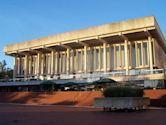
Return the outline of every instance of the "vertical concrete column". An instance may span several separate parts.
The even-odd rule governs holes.
[[[107,47],[106,49],[107,45],[106,43],[103,43],[103,64],[104,72],[107,72]]]
[[[121,45],[119,43],[119,52],[118,53],[120,58],[119,61],[119,65],[118,66],[122,68],[122,54]]]
[[[128,40],[125,40],[124,48],[125,52],[125,61],[126,75],[130,74],[129,73],[129,68],[128,63],[129,65],[128,60]]]
[[[93,72],[93,53],[92,55],[93,51],[93,49],[94,48],[90,47],[90,61],[89,59],[90,63],[90,72]]]
[[[144,68],[144,52],[143,45],[143,41],[141,41],[141,53],[142,65]]]
[[[99,57],[98,55],[99,62],[98,66],[99,64],[99,71],[101,71],[101,61],[102,57],[101,54],[101,47],[99,47]]]
[[[132,43],[130,41],[130,58],[129,67],[132,67],[132,63],[133,65],[132,60]]]
[[[47,67],[48,71],[47,69],[47,75],[50,75],[51,73],[51,53],[49,54],[47,54]]]
[[[54,54],[56,55],[55,60],[55,73],[58,74],[59,68],[58,70],[59,66],[59,53],[57,52]]]
[[[37,53],[37,75],[40,76],[41,72],[41,53]]]
[[[41,56],[41,73],[39,74],[43,75],[43,53]]]
[[[14,57],[14,67],[13,74],[13,78],[16,78],[17,76],[18,68],[18,64],[17,57],[18,56]]]
[[[74,73],[74,50],[72,50],[71,53],[71,59],[70,72],[73,73]]]
[[[17,75],[21,75],[21,57],[18,57],[17,60],[18,60],[17,71]]]
[[[43,75],[46,75],[47,73],[47,66],[46,68],[47,64],[47,60],[46,62],[47,56],[46,58],[47,55],[46,54],[42,54],[43,58]]]
[[[89,47],[85,46],[84,47],[84,73],[87,73],[87,48]]]
[[[57,68],[57,64],[58,66],[57,61],[58,61],[57,58],[58,60],[58,55],[56,51],[55,54],[55,60],[54,73],[57,74],[58,74],[57,70],[58,72]]]
[[[79,67],[78,62],[78,50],[75,50],[75,72],[78,72],[79,68],[78,65]]]
[[[52,76],[55,72],[55,51],[53,50],[51,50],[51,74]]]
[[[138,54],[137,47],[138,49],[137,45],[137,42],[135,40],[135,55],[136,63],[136,67],[138,67]]]
[[[28,78],[28,55],[25,55],[24,60],[24,78]]]
[[[45,67],[45,76],[48,75],[48,54],[45,54],[45,63],[44,61]]]
[[[109,44],[108,59],[108,66],[110,72],[111,64],[111,45]]]
[[[94,46],[94,53],[93,51],[94,55],[93,53],[94,58],[93,56],[94,62],[93,60],[94,65],[93,63],[94,67],[93,65],[94,72],[96,69],[96,61],[97,63],[96,56],[96,48]]]
[[[35,74],[35,59],[36,59],[34,54],[31,58],[31,72],[33,77]]]
[[[67,52],[64,53],[63,66],[63,70],[65,74],[67,71]]]
[[[62,70],[62,53],[60,51],[59,54],[58,59],[59,57],[58,61],[59,59],[58,64],[58,73],[61,74]]]
[[[67,58],[66,67],[66,73],[69,74],[70,74],[70,50],[71,49],[67,48],[67,55],[66,60]]]
[[[81,58],[80,56],[81,59],[80,62],[81,60],[80,64],[81,68],[81,72],[83,72],[83,50],[81,48],[81,56],[80,54]]]
[[[113,45],[114,51],[114,64],[113,68],[117,69],[115,68],[117,68],[117,64],[116,55],[116,47],[117,46]]]
[[[35,75],[35,68],[36,64],[35,63],[36,59],[35,56],[32,56],[32,75]]]
[[[29,56],[29,70],[28,74],[31,75],[32,73],[32,56]]]
[[[148,41],[149,55],[149,64],[151,72],[152,74],[153,72],[153,60],[152,47],[152,40],[151,36],[148,37]]]

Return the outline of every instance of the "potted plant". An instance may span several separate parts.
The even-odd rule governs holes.
[[[94,102],[94,106],[97,107],[101,107],[105,110],[104,111],[108,110],[125,109],[134,109],[132,110],[146,109],[147,107],[150,103],[149,98],[143,97],[143,95],[144,93],[142,88],[134,87],[118,86],[116,87],[112,87],[106,88],[103,92],[103,98],[95,98]]]

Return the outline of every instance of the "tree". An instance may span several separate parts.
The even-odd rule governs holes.
[[[6,66],[7,64],[5,60],[2,60],[0,63],[0,72],[5,72],[6,70]]]
[[[5,79],[5,80],[9,79],[13,77],[13,69],[7,67],[7,64],[5,60],[1,60],[3,61],[0,61],[0,79]]]

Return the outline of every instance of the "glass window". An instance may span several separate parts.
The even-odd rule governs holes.
[[[104,62],[103,64],[104,57],[104,53],[103,48],[100,48],[101,53],[100,54],[100,60],[101,64],[100,65],[101,69],[103,69]]]
[[[137,52],[138,56],[138,66],[141,66],[142,64],[142,56],[141,47],[141,43],[138,43],[137,46],[138,54]]]
[[[100,58],[99,52],[99,48],[97,48],[96,51],[96,68],[99,69],[100,67],[99,63],[100,63],[99,57]]]
[[[148,65],[148,61],[147,48],[147,42],[145,42],[144,41],[143,46],[144,56],[143,54],[144,61],[144,65]]]
[[[125,65],[125,56],[124,45],[121,45],[121,67],[124,67]]]
[[[120,50],[119,46],[117,46],[115,47],[116,51],[116,68],[119,67],[120,67]]]
[[[132,67],[136,67],[136,57],[135,44],[132,44],[131,48],[132,46],[131,51],[131,55],[132,61],[130,62],[132,62],[131,66],[132,64]]]

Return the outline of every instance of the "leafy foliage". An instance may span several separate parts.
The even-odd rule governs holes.
[[[5,60],[1,60],[3,61],[0,61],[0,72],[5,72],[6,70],[6,66],[7,64]]]
[[[7,67],[7,64],[5,60],[1,60],[3,61],[0,61],[0,79],[4,79],[5,80],[9,79],[13,77],[13,70]]]
[[[127,87],[123,86],[124,87],[120,86],[122,87],[111,87],[107,88],[103,91],[103,95],[106,97],[142,97],[143,95],[143,89],[134,87],[135,88],[131,87]]]

